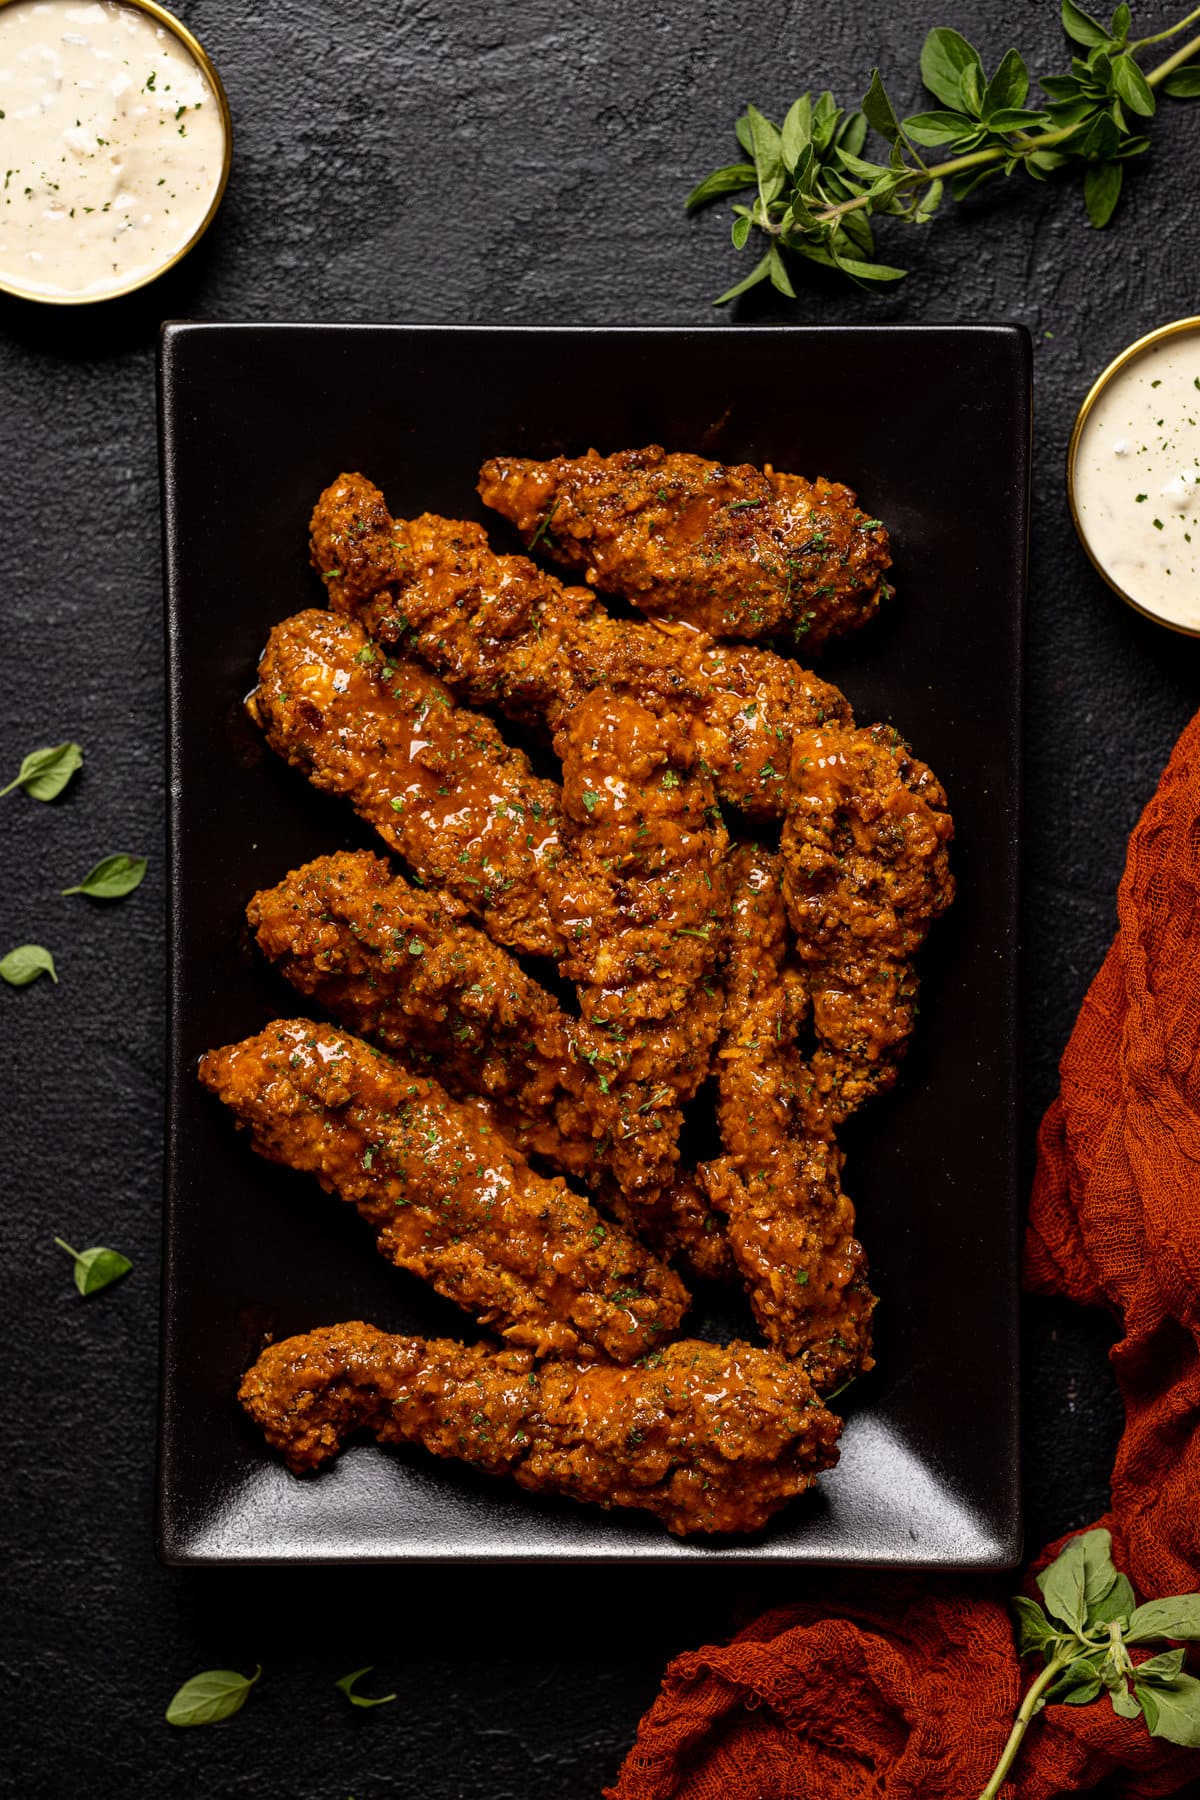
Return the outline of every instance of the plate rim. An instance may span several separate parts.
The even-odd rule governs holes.
[[[1004,1426],[1012,1451],[994,1486],[1003,1492],[1005,1517],[987,1557],[921,1562],[874,1557],[808,1556],[794,1546],[762,1547],[752,1541],[703,1544],[663,1537],[636,1549],[547,1551],[446,1549],[384,1554],[361,1551],[298,1554],[284,1547],[276,1554],[199,1550],[171,1519],[167,1446],[171,1439],[170,1352],[178,1258],[179,1205],[176,1189],[183,1091],[181,1053],[183,999],[181,870],[184,718],[178,573],[177,482],[169,451],[176,425],[177,350],[188,338],[253,335],[435,337],[717,338],[750,333],[778,338],[883,337],[962,337],[1006,339],[1014,349],[1024,419],[1012,492],[1014,526],[1011,563],[1004,580],[1011,604],[1015,683],[1005,751],[1014,784],[1005,886],[1013,934],[1009,987],[1006,1112],[1015,1134],[1022,1116],[1020,1050],[1024,1001],[1020,924],[1023,891],[1024,811],[1023,724],[1025,699],[1032,466],[1033,381],[1031,332],[1017,320],[810,324],[569,324],[259,320],[165,320],[160,327],[156,375],[164,618],[167,895],[163,1205],[155,1505],[155,1553],[167,1566],[333,1566],[417,1564],[669,1566],[692,1560],[715,1566],[842,1568],[980,1572],[1013,1570],[1023,1553],[1021,1461],[1020,1249],[1023,1217],[1018,1154],[1010,1154],[1006,1186],[1009,1245],[1015,1279],[1005,1316],[1009,1371]]]

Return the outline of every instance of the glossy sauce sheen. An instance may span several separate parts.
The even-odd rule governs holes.
[[[559,1360],[536,1366],[529,1353],[387,1335],[367,1323],[352,1321],[271,1345],[248,1372],[239,1391],[242,1406],[297,1473],[325,1464],[355,1431],[369,1429],[384,1443],[420,1443],[435,1455],[455,1457],[494,1474],[508,1474],[529,1491],[565,1494],[578,1501],[650,1511],[676,1535],[753,1531],[836,1460],[840,1422],[823,1407],[800,1365],[738,1341],[723,1347],[696,1340],[678,1341],[650,1354],[634,1368]]]
[[[49,0],[16,0],[0,9],[0,281],[35,296],[99,296],[125,288],[168,264],[200,230],[220,185],[226,142],[220,105],[201,69],[180,39],[149,15],[126,5]]]
[[[205,1055],[199,1077],[250,1130],[255,1148],[267,1159],[314,1174],[323,1187],[351,1203],[375,1230],[380,1252],[513,1342],[543,1353],[605,1354],[617,1363],[635,1360],[678,1325],[689,1297],[677,1278],[616,1226],[602,1223],[589,1204],[558,1179],[538,1176],[475,1107],[454,1102],[437,1083],[419,1078],[347,1033],[303,1019],[278,1020],[258,1036]]]
[[[1200,633],[1200,330],[1168,337],[1133,358],[1109,382],[1090,410],[1077,445],[1074,472],[1076,507],[1082,532],[1097,562],[1138,606],[1168,621]]]

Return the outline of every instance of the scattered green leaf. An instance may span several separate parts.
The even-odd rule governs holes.
[[[334,1684],[354,1707],[369,1708],[389,1703],[398,1698],[395,1693],[379,1697],[370,1697],[356,1693],[354,1688],[359,1679],[372,1672],[374,1665],[366,1665],[338,1679]]]
[[[43,748],[30,752],[23,760],[17,777],[0,791],[0,798],[19,787],[33,798],[45,802],[52,800],[60,794],[82,764],[83,752],[79,743],[67,742],[56,746]]]
[[[245,1677],[236,1671],[224,1669],[206,1671],[193,1677],[179,1688],[166,1709],[165,1718],[170,1725],[181,1727],[198,1726],[220,1722],[241,1710],[252,1686],[258,1681],[263,1671],[258,1665],[253,1676]]]
[[[61,890],[64,895],[83,894],[92,898],[110,900],[122,898],[130,893],[141,884],[147,869],[147,859],[123,853],[117,853],[104,858],[93,867],[77,885]]]
[[[78,1292],[85,1297],[111,1285],[127,1274],[132,1268],[131,1262],[120,1253],[104,1247],[94,1247],[79,1253],[60,1238],[56,1237],[53,1242],[74,1259],[74,1279]]]
[[[48,974],[56,985],[58,980],[53,958],[50,952],[40,945],[29,944],[13,948],[0,962],[0,978],[13,987],[25,987],[44,973]]]

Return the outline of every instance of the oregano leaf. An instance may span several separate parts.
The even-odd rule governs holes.
[[[794,174],[801,152],[812,143],[812,109],[810,95],[804,94],[793,103],[785,117],[781,131],[781,153],[786,168]]]
[[[1098,1647],[1089,1653],[1080,1655],[1066,1665],[1056,1680],[1045,1690],[1044,1697],[1047,1704],[1054,1703],[1077,1705],[1087,1704],[1098,1696],[1104,1684],[1103,1666],[1107,1653],[1103,1647]]]
[[[1155,97],[1140,68],[1130,55],[1126,54],[1116,58],[1112,66],[1112,80],[1117,93],[1130,109],[1141,117],[1152,116],[1156,109]]]
[[[967,90],[964,86],[964,76],[968,70],[976,71],[972,88],[982,100],[983,84],[983,69],[979,54],[961,34],[951,28],[935,28],[927,34],[920,56],[920,73],[925,86],[946,106],[955,110],[967,110]]]
[[[1119,1688],[1111,1689],[1109,1696],[1114,1713],[1121,1717],[1129,1719],[1137,1718],[1141,1710],[1136,1695],[1123,1684]]]
[[[1063,27],[1069,37],[1079,44],[1089,47],[1101,46],[1108,42],[1108,34],[1098,21],[1071,0],[1062,0],[1061,17]]]
[[[1011,1604],[1016,1620],[1016,1642],[1019,1656],[1043,1652],[1056,1643],[1059,1635],[1054,1629],[1042,1608],[1030,1598],[1020,1595],[1013,1597]]]
[[[148,866],[147,859],[123,853],[116,853],[103,858],[83,877],[79,884],[61,890],[63,895],[83,894],[92,898],[110,900],[125,897],[141,884]]]
[[[782,254],[777,243],[773,241],[768,250],[768,271],[772,286],[789,298],[795,298],[795,291],[787,271]]]
[[[1125,1637],[1127,1643],[1136,1644],[1163,1639],[1185,1641],[1200,1641],[1200,1594],[1154,1599],[1133,1610]]]
[[[1084,183],[1084,200],[1089,219],[1095,228],[1100,229],[1108,224],[1119,200],[1123,176],[1121,163],[1106,162],[1090,165],[1086,171]]]
[[[1139,1680],[1140,1668],[1135,1674],[1135,1691],[1148,1727],[1152,1735],[1185,1747],[1200,1748],[1200,1681],[1182,1673],[1168,1685],[1153,1685]]]
[[[1168,76],[1162,85],[1163,89],[1169,96],[1179,98],[1191,98],[1200,97],[1200,65],[1184,65]]]
[[[42,802],[47,802],[57,797],[80,767],[83,760],[82,746],[73,742],[65,742],[56,746],[41,748],[27,754],[24,758],[17,776],[0,791],[0,798],[20,787],[31,797]]]
[[[1072,1544],[1068,1544],[1057,1559],[1037,1575],[1036,1580],[1044,1598],[1046,1609],[1052,1616],[1077,1631],[1082,1630],[1085,1618],[1083,1561],[1080,1555],[1069,1555]]]
[[[356,1693],[354,1688],[359,1679],[372,1672],[374,1665],[366,1665],[338,1679],[334,1684],[352,1705],[359,1708],[369,1708],[390,1703],[397,1699],[397,1694],[393,1693],[379,1697],[370,1697]]]
[[[869,88],[863,100],[861,109],[869,124],[892,145],[901,138],[901,128],[899,120],[884,87],[879,70],[874,68]]]
[[[997,110],[1023,107],[1029,91],[1030,82],[1027,65],[1014,47],[1006,53],[992,78],[986,85],[983,98],[983,115],[988,119]]]
[[[54,1242],[74,1259],[74,1283],[80,1295],[86,1297],[93,1293],[101,1291],[119,1280],[131,1270],[133,1264],[123,1254],[104,1247],[94,1247],[79,1253],[60,1238],[55,1237]]]
[[[769,277],[769,255],[764,255],[747,276],[716,299],[713,304],[719,306],[727,303]]]
[[[1088,1625],[1106,1624],[1119,1620],[1128,1621],[1136,1607],[1136,1598],[1132,1585],[1123,1573],[1118,1573],[1115,1581],[1106,1595],[1088,1607]]]
[[[166,1721],[173,1726],[186,1727],[217,1723],[236,1714],[243,1706],[251,1688],[261,1677],[261,1666],[257,1666],[253,1676],[245,1677],[236,1671],[224,1669],[206,1671],[193,1677],[179,1688],[168,1705],[165,1715]]]
[[[756,177],[755,166],[750,163],[742,162],[723,166],[713,171],[692,189],[685,202],[685,210],[692,210],[726,194],[754,185]]]
[[[0,960],[0,978],[13,987],[26,987],[45,972],[56,985],[58,981],[53,955],[41,945],[27,944],[14,948]]]
[[[945,144],[957,144],[960,140],[978,133],[980,128],[978,121],[961,112],[935,110],[909,116],[902,124],[906,135],[922,146],[935,147]]]
[[[1182,1671],[1187,1654],[1186,1647],[1180,1647],[1148,1659],[1137,1667],[1135,1673],[1137,1680],[1149,1683],[1154,1686],[1170,1684]]]
[[[821,93],[814,105],[812,119],[812,135],[814,147],[818,152],[822,153],[829,148],[833,141],[841,114],[833,95],[828,89]]]
[[[940,204],[944,190],[944,182],[939,178],[931,182],[925,190],[914,210],[912,216],[915,223],[923,224],[928,222]]]
[[[836,141],[839,147],[853,154],[860,153],[865,143],[868,129],[868,123],[864,114],[857,109],[847,114],[837,132]]]
[[[777,127],[752,105],[747,107],[746,114],[749,124],[759,187],[764,202],[768,202],[777,196],[783,187],[785,174],[782,156],[781,135]]]

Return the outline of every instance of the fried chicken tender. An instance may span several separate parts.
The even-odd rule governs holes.
[[[569,588],[525,557],[495,554],[479,524],[424,515],[408,522],[393,519],[378,488],[358,474],[342,474],[322,493],[312,516],[312,557],[334,610],[359,619],[379,643],[417,655],[472,704],[496,707],[522,724],[559,730],[571,710],[599,684],[636,701],[653,714],[690,720],[698,752],[711,771],[721,798],[760,818],[780,816],[790,741],[798,730],[838,718],[853,723],[849,704],[839,690],[782,656],[750,645],[719,645],[689,627],[612,618],[588,588]]]
[[[742,1343],[675,1342],[631,1369],[561,1360],[536,1364],[528,1353],[385,1334],[367,1323],[333,1325],[268,1347],[243,1378],[239,1398],[248,1415],[296,1474],[321,1467],[356,1431],[371,1431],[381,1443],[420,1443],[436,1456],[455,1458],[495,1475],[509,1475],[528,1491],[648,1511],[676,1535],[753,1532],[836,1461],[840,1421],[824,1408],[800,1366]]]
[[[667,1082],[641,1083],[631,1080],[629,1043],[567,1015],[514,958],[468,922],[467,907],[444,893],[415,888],[369,852],[348,852],[317,858],[251,899],[246,914],[264,953],[302,994],[314,998],[349,1030],[403,1056],[414,1072],[436,1078],[456,1097],[482,1096],[503,1135],[524,1154],[541,1156],[564,1173],[595,1186],[609,1179],[633,1194],[669,1184],[678,1152],[660,1114],[675,1098]]]
[[[472,909],[494,939],[515,949],[553,955],[578,986],[584,1019],[623,1053],[631,1082],[656,1084],[655,1092],[637,1097],[673,1160],[681,1123],[679,1108],[703,1080],[719,1019],[719,991],[711,978],[721,946],[725,893],[721,866],[726,837],[713,791],[685,727],[657,719],[629,699],[596,689],[572,712],[555,742],[564,760],[569,796],[565,817],[558,785],[534,778],[524,755],[507,747],[489,721],[454,706],[441,682],[413,662],[393,663],[375,649],[357,622],[311,611],[274,628],[249,706],[272,746],[326,789],[342,792],[418,872]]]
[[[836,724],[797,734],[792,744],[787,815],[782,836],[783,890],[799,956],[808,964],[818,1048],[812,1063],[814,1079],[832,1123],[839,1123],[874,1093],[890,1085],[914,1021],[917,980],[911,961],[933,922],[950,905],[955,890],[947,853],[954,829],[942,785],[891,728],[879,725],[863,729]]]
[[[258,683],[246,705],[273,748],[323,790],[342,794],[421,877],[442,887],[470,908],[496,940],[520,952],[555,955],[562,943],[546,900],[560,853],[558,786],[534,776],[525,754],[506,745],[492,721],[456,706],[444,684],[415,661],[387,659],[375,648],[358,622],[311,609],[274,627],[259,665]]]
[[[739,846],[733,857],[734,899],[723,1026],[718,1061],[718,1115],[725,1155],[699,1172],[713,1205],[726,1215],[730,1247],[763,1334],[787,1356],[800,1358],[818,1388],[825,1391],[872,1366],[870,1320],[875,1301],[867,1285],[865,1254],[855,1235],[854,1209],[840,1185],[841,1158],[813,1102],[813,1085],[795,1041],[808,1006],[802,972],[789,964],[789,934],[782,896],[780,857],[753,844]]]
[[[596,689],[575,707],[554,741],[563,766],[564,856],[556,905],[566,947],[560,971],[577,984],[583,1018],[615,1044],[629,1046],[634,1080],[667,1083],[682,1101],[692,1097],[709,1070],[709,1054],[720,1022],[721,1002],[715,975],[728,917],[729,891],[724,859],[728,839],[710,778],[700,765],[691,736],[677,721],[657,718],[635,702]]]
[[[268,1159],[315,1175],[323,1188],[352,1204],[376,1231],[380,1252],[510,1340],[539,1352],[606,1356],[616,1363],[632,1362],[677,1327],[689,1301],[680,1279],[616,1225],[607,1224],[560,1179],[539,1177],[476,1109],[453,1101],[437,1083],[414,1075],[345,1031],[296,1017],[277,1021],[254,1038],[207,1053],[200,1063],[200,1079],[249,1128],[255,1149]]]
[[[686,621],[713,636],[753,639],[790,632],[809,652],[868,621],[889,591],[883,576],[891,561],[883,524],[863,513],[846,486],[745,465],[730,466],[654,446],[603,457],[593,450],[579,458],[558,457],[544,462],[502,457],[484,463],[479,484],[481,498],[531,540],[535,535],[549,558],[583,573],[587,582],[603,593],[621,593],[646,612]]]

